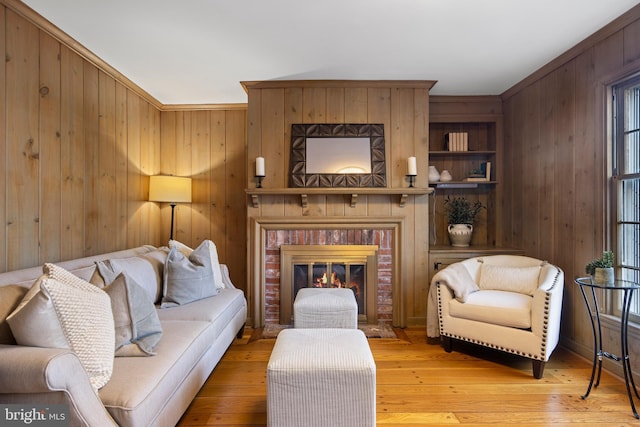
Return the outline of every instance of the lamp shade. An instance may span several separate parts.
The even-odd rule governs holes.
[[[149,191],[149,201],[159,202],[182,203],[190,203],[192,200],[192,192],[191,188],[192,182],[192,178],[162,175],[150,176]]]

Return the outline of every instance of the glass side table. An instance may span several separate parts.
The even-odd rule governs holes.
[[[640,396],[636,387],[631,369],[628,348],[627,333],[628,329],[629,309],[633,293],[640,288],[639,284],[627,281],[617,280],[610,284],[593,282],[592,277],[575,278],[575,282],[579,287],[586,305],[591,323],[594,341],[594,352],[591,378],[587,390],[581,399],[587,399],[593,386],[597,388],[600,382],[603,358],[611,359],[622,364],[627,392],[631,408],[636,419],[640,418],[636,410],[632,390],[639,399]],[[600,318],[600,312],[596,293],[596,289],[600,289],[606,292],[623,292],[623,297],[620,332],[620,356],[602,350],[602,334]],[[590,290],[591,302],[586,294]]]

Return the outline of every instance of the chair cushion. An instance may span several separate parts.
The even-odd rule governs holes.
[[[531,309],[533,298],[524,294],[513,292],[494,290],[481,290],[469,295],[466,302],[462,303],[455,299],[450,301],[449,306],[450,315],[453,317],[462,318],[480,322],[525,329],[531,328]]]

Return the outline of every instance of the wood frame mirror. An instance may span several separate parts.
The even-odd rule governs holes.
[[[386,187],[386,163],[384,129],[384,124],[292,124],[291,131],[291,148],[289,181],[290,187],[316,187],[321,188],[344,187]],[[314,164],[309,168],[310,155],[307,144],[311,138],[314,145],[325,143],[327,147],[331,147],[331,158],[343,160],[338,168],[342,172],[316,172],[327,170],[325,165]],[[359,170],[342,168],[345,165],[356,165],[360,163]],[[361,163],[363,159],[370,160],[370,169]],[[368,138],[368,147],[363,142]],[[310,153],[317,160],[317,154]]]

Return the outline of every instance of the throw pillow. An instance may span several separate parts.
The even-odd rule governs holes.
[[[91,279],[91,283],[100,286],[108,285],[113,282],[119,273],[125,272],[141,286],[146,290],[150,298],[154,303],[160,300],[164,261],[166,254],[163,252],[162,260],[155,257],[142,255],[128,258],[116,258],[108,260],[96,262],[96,270],[98,274],[94,275]]]
[[[201,245],[190,254],[188,258],[174,247],[171,249],[167,258],[164,270],[164,295],[162,301],[161,308],[171,307],[181,305],[211,296],[215,295],[220,292],[213,284],[213,277],[210,254],[206,246]]]
[[[154,355],[154,349],[160,340],[162,333],[161,325],[156,309],[147,292],[130,277],[126,272],[121,272],[104,290],[110,297],[115,329],[115,356],[147,356]]]
[[[0,286],[0,344],[7,344],[14,345],[16,342],[11,332],[9,325],[5,319],[15,310],[22,300],[29,289],[18,285],[8,285],[6,286]]]
[[[483,290],[498,290],[516,292],[529,295],[533,295],[539,284],[539,277],[542,266],[515,267],[492,265],[483,263],[481,267],[480,274],[479,288]]]
[[[14,337],[19,345],[56,348],[66,348],[76,353],[87,373],[96,392],[110,380],[113,368],[114,344],[114,325],[109,296],[102,290],[59,267],[52,264],[45,264],[43,276],[36,281],[17,308],[7,319]]]
[[[204,246],[208,248],[211,259],[211,263],[214,283],[214,286],[220,290],[225,288],[216,245],[210,240],[204,240],[199,247]],[[169,245],[170,249],[174,247],[184,255],[187,257],[195,250],[175,240],[170,240]]]

